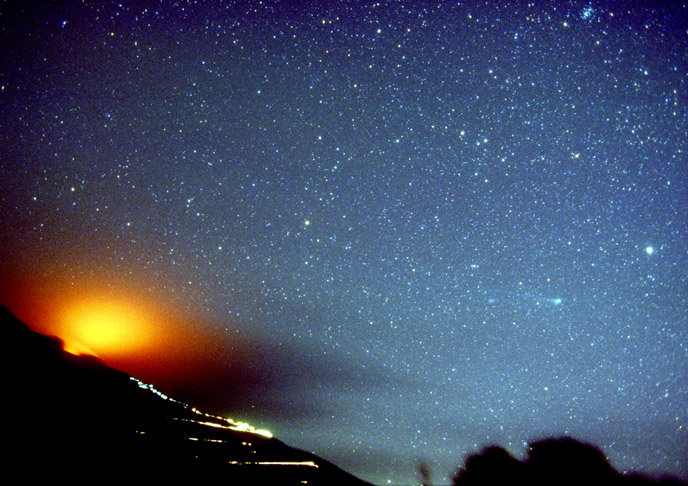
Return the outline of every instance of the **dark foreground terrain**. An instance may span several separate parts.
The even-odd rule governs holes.
[[[3,457],[4,473],[18,484],[54,481],[60,477],[77,484],[112,484],[127,481],[201,485],[206,484],[343,485],[362,486],[368,484],[315,455],[291,447],[246,425],[198,411],[190,406],[165,396],[150,386],[105,365],[95,357],[75,356],[64,351],[60,340],[36,334],[0,306],[0,337],[3,345],[2,362],[3,440],[7,447]],[[524,485],[588,485],[633,486],[650,485],[675,486],[687,484],[672,478],[649,478],[637,474],[623,475],[613,469],[602,452],[595,447],[566,437],[531,442],[528,456],[521,462],[500,447],[492,446],[468,457],[453,479],[455,486]]]
[[[60,340],[35,333],[0,307],[0,335],[4,347],[3,362],[4,441],[7,452],[3,456],[4,473],[20,484],[64,478],[71,483],[110,484],[122,481],[146,481],[200,484],[256,484],[363,485],[367,484],[315,455],[288,446],[276,439],[256,432],[241,424],[197,411],[189,406],[166,397],[145,384],[106,366],[96,358],[72,355],[64,351]]]

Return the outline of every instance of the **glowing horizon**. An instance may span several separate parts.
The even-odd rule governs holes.
[[[141,307],[123,300],[107,296],[85,297],[73,303],[69,303],[58,318],[59,328],[61,332],[65,350],[74,354],[93,354],[99,357],[118,355],[130,355],[142,352],[154,342],[155,338],[149,316]]]
[[[114,368],[147,380],[173,379],[177,375],[186,377],[187,372],[202,367],[202,354],[197,348],[207,347],[206,333],[191,334],[183,323],[196,319],[172,304],[163,296],[147,291],[150,286],[145,278],[139,276],[123,282],[112,276],[112,282],[99,281],[85,280],[75,283],[68,282],[60,278],[39,279],[29,274],[11,280],[12,285],[6,285],[0,295],[11,312],[37,332],[60,339],[66,352],[77,355],[92,355]]]

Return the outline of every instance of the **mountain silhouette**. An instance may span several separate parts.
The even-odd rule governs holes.
[[[201,484],[218,483],[232,484],[329,485],[333,484],[360,485],[369,484],[310,453],[290,447],[267,434],[240,423],[201,412],[188,405],[165,396],[150,386],[107,366],[95,357],[73,355],[65,352],[59,339],[35,333],[0,306],[0,335],[4,349],[2,354],[4,414],[6,451],[3,458],[6,475],[21,483],[52,480],[63,478],[71,482],[100,484],[128,480]]]

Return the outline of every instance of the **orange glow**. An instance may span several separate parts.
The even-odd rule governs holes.
[[[153,286],[141,278],[131,278],[125,282],[105,283],[107,275],[99,275],[103,282],[86,279],[75,283],[61,279],[38,278],[27,272],[23,274],[4,272],[0,261],[0,303],[8,307],[17,317],[39,333],[60,338],[63,342],[65,350],[73,354],[95,355],[107,365],[160,387],[171,390],[186,389],[189,385],[204,386],[218,374],[227,375],[240,366],[246,355],[228,335],[210,324],[201,316],[184,308],[171,304],[164,294],[149,290]]]
[[[59,318],[62,337],[67,351],[76,354],[88,353],[99,356],[133,354],[141,353],[153,343],[154,338],[151,325],[144,309],[123,301],[114,299],[110,297],[90,297],[68,305]]]

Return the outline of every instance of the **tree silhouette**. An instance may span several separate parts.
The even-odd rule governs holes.
[[[423,460],[421,460],[418,466],[418,471],[420,478],[421,486],[431,486],[432,483],[431,478],[431,473],[428,464]]]
[[[592,445],[583,443],[568,437],[550,438],[532,442],[529,446],[527,459],[519,461],[499,446],[489,446],[480,453],[470,455],[463,466],[458,469],[453,478],[453,486],[502,485],[521,484],[542,486],[549,485],[577,485],[600,484],[608,486],[642,486],[649,485],[678,486],[687,484],[673,478],[664,478],[656,480],[637,474],[624,475],[616,471],[610,464],[602,451]]]

